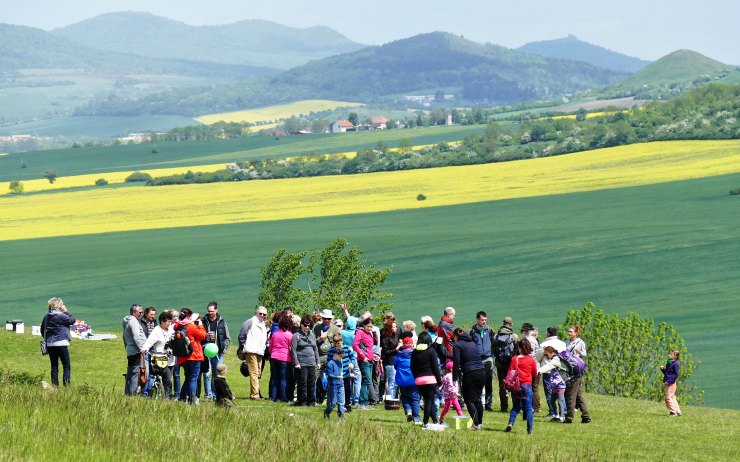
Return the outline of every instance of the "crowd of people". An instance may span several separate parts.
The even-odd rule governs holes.
[[[242,361],[240,372],[249,378],[249,399],[289,403],[295,406],[314,406],[325,403],[324,417],[329,419],[335,407],[340,420],[347,413],[381,404],[387,409],[402,408],[408,422],[423,425],[442,423],[451,408],[461,417],[466,406],[474,431],[483,429],[484,412],[494,412],[494,389],[497,384],[499,412],[510,414],[505,431],[512,431],[518,414],[522,413],[530,435],[534,429],[534,415],[541,411],[540,387],[543,392],[550,422],[572,423],[579,409],[582,424],[591,421],[582,386],[583,374],[569,365],[569,357],[587,358],[587,349],[578,326],[568,326],[566,341],[559,339],[557,327],[547,327],[546,338],[540,343],[538,329],[526,321],[516,334],[511,317],[504,317],[500,329],[491,328],[485,311],[479,311],[469,332],[455,325],[456,309],[447,306],[436,324],[431,316],[421,316],[421,326],[408,319],[399,326],[393,313],[386,313],[377,327],[370,311],[354,317],[343,304],[339,318],[329,309],[301,317],[288,308],[275,312],[268,321],[268,310],[261,305],[239,328],[237,355]],[[231,344],[230,332],[214,301],[207,304],[204,318],[188,308],[166,310],[157,315],[156,308],[134,304],[122,323],[127,360],[124,393],[148,396],[158,377],[165,397],[197,405],[202,397],[224,406],[233,406],[234,396],[226,380],[224,357]],[[42,323],[42,333],[47,343],[51,364],[52,383],[58,386],[58,361],[63,363],[63,384],[70,384],[69,328],[75,321],[60,298],[49,299],[49,310]],[[679,367],[678,352],[672,351],[665,367],[666,403],[671,415],[681,416],[674,394]],[[267,398],[260,393],[260,382],[266,365],[270,371]],[[518,376],[518,391],[508,390],[504,383],[507,376]]]

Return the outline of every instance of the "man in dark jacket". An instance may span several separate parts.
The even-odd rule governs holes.
[[[481,399],[485,378],[485,369],[480,357],[478,348],[469,334],[458,328],[453,333],[454,344],[453,349],[453,381],[457,382],[461,377],[461,393],[473,422],[472,430],[482,430],[483,408]]]
[[[445,358],[440,358],[440,360],[451,359],[452,357],[452,345],[453,341],[452,336],[455,329],[454,322],[456,311],[454,307],[446,307],[439,323],[437,333],[438,337],[438,341],[442,343],[444,347]]]
[[[476,324],[471,328],[470,335],[478,350],[480,357],[485,369],[485,411],[493,411],[492,405],[493,403],[493,391],[494,361],[492,353],[492,343],[495,332],[487,323],[487,314],[483,311],[479,311],[476,316]]]
[[[205,388],[207,397],[215,397],[215,381],[217,377],[217,366],[223,363],[223,358],[230,344],[230,334],[226,322],[220,315],[218,311],[218,305],[216,301],[211,301],[207,306],[207,315],[203,320],[203,325],[206,331],[206,339],[204,342],[204,346],[210,343],[215,343],[218,348],[218,355],[208,359],[210,365],[208,374],[206,374],[206,384]]]
[[[508,412],[508,395],[503,383],[508,371],[513,356],[517,354],[518,350],[516,346],[519,339],[512,329],[512,317],[504,317],[503,324],[496,334],[492,343],[492,351],[494,358],[494,363],[496,368],[498,380],[501,412]]]

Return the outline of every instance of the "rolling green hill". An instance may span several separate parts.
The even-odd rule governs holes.
[[[516,49],[519,51],[552,58],[566,59],[586,62],[596,66],[621,72],[634,73],[651,63],[641,59],[626,55],[580,40],[574,34],[559,39],[531,42]]]
[[[691,81],[703,75],[709,75],[713,76],[721,73],[733,71],[732,67],[690,50],[677,50],[661,58],[640,70],[620,83],[621,86],[630,87],[638,87],[644,85],[652,85],[667,84]]]
[[[0,242],[0,254],[7,263],[0,268],[1,316],[24,319],[28,325],[42,319],[46,299],[61,295],[71,310],[98,330],[117,329],[122,315],[134,301],[161,308],[189,306],[199,308],[212,299],[218,300],[227,321],[238,325],[250,312],[257,300],[259,269],[277,249],[299,250],[321,248],[340,235],[365,250],[367,261],[394,266],[386,288],[395,294],[394,311],[400,319],[418,319],[421,314],[440,315],[443,306],[456,306],[461,323],[472,320],[476,311],[483,308],[497,325],[503,316],[512,315],[515,323],[531,322],[540,327],[562,322],[567,309],[592,301],[609,313],[638,312],[642,316],[674,324],[701,363],[696,379],[709,405],[740,408],[740,394],[736,388],[727,386],[726,358],[716,353],[719,344],[729,352],[740,347],[734,328],[740,320],[736,307],[740,301],[740,268],[735,257],[740,249],[740,215],[732,212],[738,198],[726,193],[740,183],[740,174],[639,187],[407,211],[326,218],[199,227],[6,242]]]
[[[489,44],[479,44],[448,33],[437,32],[425,34],[311,62],[274,76],[237,84],[225,85],[201,91],[172,91],[132,101],[99,102],[83,110],[87,115],[130,115],[146,112],[157,114],[178,114],[191,116],[314,98],[367,102],[401,98],[405,95],[433,95],[438,90],[455,95],[457,104],[470,103],[497,104],[552,98],[590,88],[602,87],[623,78],[624,74],[573,61],[558,60],[540,57]]]
[[[57,36],[88,46],[111,51],[131,53],[152,58],[182,59],[285,69],[306,63],[311,60],[357,50],[365,46],[354,42],[328,27],[294,28],[263,20],[247,20],[225,25],[213,26],[192,26],[176,21],[142,12],[119,12],[105,14],[52,31]]]

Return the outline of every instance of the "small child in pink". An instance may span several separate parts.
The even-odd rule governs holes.
[[[458,386],[453,380],[452,376],[453,362],[449,360],[446,364],[446,369],[445,374],[442,379],[442,383],[441,387],[444,400],[444,406],[439,421],[440,425],[444,422],[444,418],[450,409],[450,407],[454,405],[458,416],[463,416],[462,410],[457,398],[458,394]]]

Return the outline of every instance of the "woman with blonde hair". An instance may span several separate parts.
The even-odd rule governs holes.
[[[74,324],[76,320],[74,316],[69,313],[62,299],[57,297],[53,297],[48,302],[48,311],[41,323],[41,331],[46,344],[51,366],[51,380],[53,385],[59,386],[58,373],[58,366],[60,359],[63,367],[63,386],[69,386],[71,378],[71,366],[70,357],[68,349],[71,337],[69,327]]]

